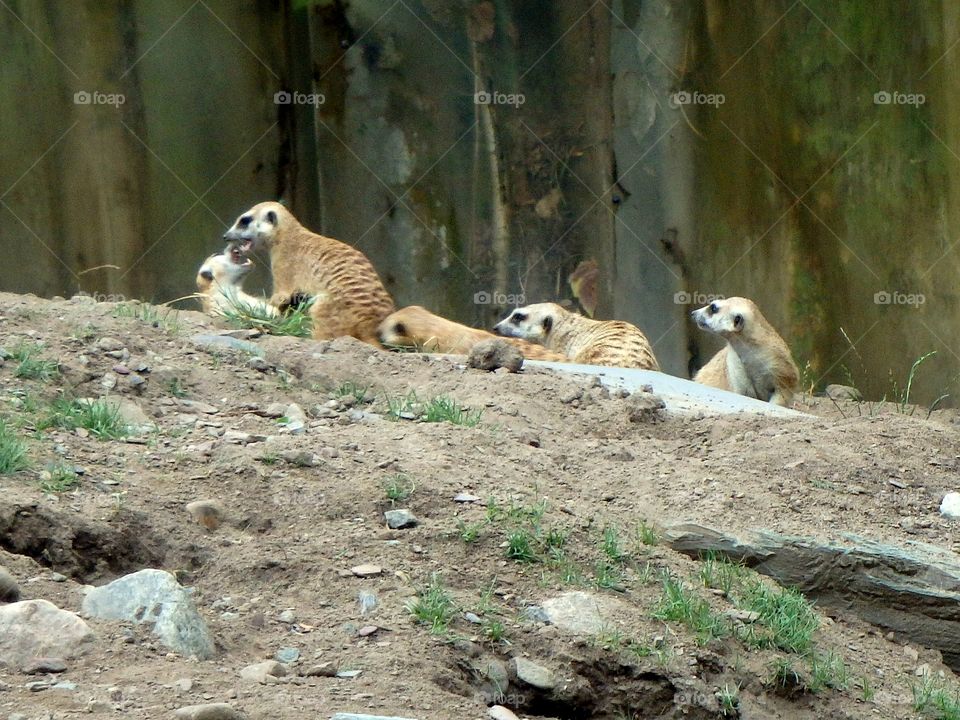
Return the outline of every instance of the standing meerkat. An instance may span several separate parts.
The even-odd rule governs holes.
[[[277,308],[269,304],[265,299],[252,296],[243,291],[242,284],[246,276],[253,267],[252,260],[243,258],[237,247],[231,247],[225,252],[212,255],[206,259],[199,269],[196,279],[196,284],[203,310],[207,314],[222,317],[228,312],[248,309],[271,316],[279,316]]]
[[[649,341],[640,329],[627,322],[594,320],[569,311],[554,303],[539,303],[516,309],[494,327],[498,334],[520,338],[543,345],[550,350],[561,353],[571,361],[577,363],[654,370],[660,369]]]
[[[728,343],[692,378],[696,382],[787,407],[799,385],[799,373],[786,343],[766,320],[753,301],[741,297],[734,297],[716,301],[690,314],[700,328],[723,337]]]
[[[263,249],[269,251],[273,281],[273,294],[270,303],[278,307],[286,307],[298,296],[308,295],[314,298],[310,311],[314,339],[330,339],[342,336],[350,336],[378,346],[376,333],[379,323],[395,309],[393,301],[367,257],[360,251],[340,241],[313,233],[302,226],[286,208],[275,202],[263,202],[242,214],[224,236],[225,240],[238,243],[241,250],[246,254]]]
[[[420,306],[408,306],[393,313],[382,321],[378,329],[378,338],[384,346],[409,348],[424,352],[459,354],[468,354],[475,343],[498,337],[490,332],[465,326],[436,315]],[[520,350],[526,359],[569,362],[566,356],[550,351],[542,346],[515,338],[503,338]]]

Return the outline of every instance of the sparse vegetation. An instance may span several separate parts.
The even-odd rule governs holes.
[[[412,495],[415,489],[415,485],[412,479],[403,473],[399,473],[392,476],[384,481],[384,488],[387,500],[393,505],[406,500]]]
[[[47,467],[45,471],[41,474],[40,487],[45,493],[54,494],[67,491],[72,489],[79,485],[80,481],[80,477],[72,466],[62,463],[57,463]]]
[[[717,699],[720,706],[720,710],[723,717],[732,717],[737,715],[739,706],[739,685],[730,686],[729,683],[725,683],[716,694]]]
[[[418,597],[408,603],[407,607],[409,611],[418,622],[428,625],[432,634],[438,635],[445,634],[457,612],[455,604],[452,597],[443,585],[439,575],[434,574],[431,578],[430,584],[424,588],[418,593]]]
[[[473,411],[464,407],[455,399],[445,395],[438,395],[426,401],[420,401],[415,392],[411,392],[404,396],[387,396],[387,403],[388,407],[386,415],[387,419],[395,421],[403,419],[424,422],[444,422],[469,427],[474,427],[478,425],[482,416],[482,410]]]
[[[53,427],[70,430],[84,428],[100,440],[119,439],[126,436],[130,430],[120,413],[118,406],[103,399],[93,401],[70,399],[62,397],[53,402],[47,413],[38,423],[38,429],[43,430]]]
[[[237,328],[258,330],[267,334],[282,336],[307,337],[311,335],[312,322],[309,311],[314,301],[313,297],[303,305],[292,306],[279,314],[268,313],[263,305],[246,302],[242,298],[226,294],[226,305],[221,308],[224,318],[229,324]]]
[[[914,709],[932,720],[960,720],[960,689],[949,689],[944,680],[925,674],[912,687]]]
[[[818,625],[818,619],[811,605],[802,594],[795,590],[787,588],[776,590],[770,588],[762,579],[758,577],[740,586],[734,601],[738,606],[759,615],[759,623],[752,623],[740,637],[748,645],[761,648],[773,647],[792,653],[804,653],[811,648],[813,634]]]
[[[643,546],[656,546],[659,542],[659,538],[655,528],[649,525],[645,520],[641,520],[636,529],[636,537],[639,544]]]
[[[18,437],[16,433],[4,420],[0,419],[0,475],[9,475],[28,468],[29,464],[26,444]]]
[[[685,586],[682,580],[676,578],[669,573],[664,573],[662,580],[662,595],[654,615],[657,619],[681,622],[695,633],[699,642],[706,642],[718,637],[723,637],[729,634],[728,626],[721,617],[714,613],[707,602],[690,589]]]
[[[818,692],[825,688],[844,690],[849,687],[850,679],[849,671],[841,657],[833,652],[819,653],[814,651],[810,653],[808,658],[810,665],[811,679],[809,685],[810,692]]]
[[[137,301],[118,302],[112,315],[117,318],[131,318],[168,332],[175,333],[179,332],[181,328],[178,311],[168,307],[160,307]]]
[[[14,370],[14,376],[21,379],[47,381],[59,375],[58,363],[54,361],[36,357],[44,347],[39,344],[30,344],[22,343],[16,346],[10,354],[11,359],[15,360],[17,364]]]
[[[184,398],[188,395],[184,382],[178,377],[172,377],[163,384],[165,391],[171,396],[177,398]]]
[[[368,401],[368,393],[370,390],[370,385],[362,385],[353,381],[346,381],[337,387],[334,391],[334,395],[339,398],[352,397],[356,404],[361,404]]]

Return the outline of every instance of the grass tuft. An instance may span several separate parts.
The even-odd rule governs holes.
[[[10,353],[10,357],[17,362],[14,372],[14,376],[21,379],[47,381],[59,375],[58,363],[54,361],[41,359],[36,357],[43,347],[39,344],[29,345],[25,343],[21,343]]]
[[[407,609],[417,621],[430,627],[431,634],[441,635],[446,633],[457,612],[456,606],[449,592],[443,585],[439,575],[435,574],[431,577],[430,584],[420,590],[418,597],[408,603]]]
[[[7,425],[5,421],[0,418],[0,475],[9,475],[27,469],[29,465],[27,446],[17,435],[14,430]]]
[[[38,424],[38,429],[43,430],[54,427],[69,430],[84,428],[100,440],[120,439],[129,434],[130,429],[120,414],[119,407],[101,399],[93,401],[59,398],[52,405],[46,416]]]

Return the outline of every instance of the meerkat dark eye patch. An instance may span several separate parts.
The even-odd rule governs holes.
[[[709,306],[709,312],[711,315],[715,314],[719,312],[719,306],[715,303],[711,303]]]
[[[737,314],[734,319],[734,327],[741,330],[744,325],[744,318],[741,314]]]
[[[208,270],[204,270],[200,272],[200,276],[206,280],[211,281],[215,278],[214,277],[212,271]]]
[[[277,223],[277,216],[275,212],[271,210],[267,213],[266,217],[266,221],[271,224],[276,225]]]
[[[241,228],[245,228],[249,226],[252,221],[252,216],[244,216],[239,219],[238,224]]]
[[[548,333],[551,331],[553,322],[552,317],[548,317],[543,318],[542,325],[544,332]]]
[[[405,325],[402,323],[396,323],[394,327],[394,331],[397,335],[406,336],[407,332]]]
[[[527,314],[516,312],[511,316],[510,320],[512,323],[517,324],[524,322],[527,318]]]

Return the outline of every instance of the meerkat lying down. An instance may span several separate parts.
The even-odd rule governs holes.
[[[199,269],[195,280],[203,311],[213,316],[223,316],[225,312],[248,309],[271,316],[279,315],[278,310],[264,299],[252,296],[243,291],[242,284],[246,276],[253,267],[252,260],[243,257],[238,248],[230,247],[225,252],[212,255],[206,259]]]
[[[382,321],[378,329],[378,339],[385,346],[415,349],[422,352],[461,354],[468,354],[476,343],[496,336],[490,332],[465,326],[436,315],[419,306],[408,306],[393,313]],[[565,362],[567,358],[538,345],[513,338],[504,338],[518,348],[526,359]]]
[[[640,329],[629,323],[621,321],[600,321],[591,319],[569,311],[554,303],[539,303],[516,309],[495,326],[496,333],[506,336],[519,338],[542,344],[549,350],[563,354],[568,360],[576,363],[655,370],[660,369],[649,342]]]
[[[269,302],[276,307],[289,307],[296,296],[309,296],[314,299],[310,309],[314,339],[329,339],[348,335],[379,346],[376,335],[379,323],[396,308],[369,260],[362,252],[340,241],[313,233],[302,226],[286,208],[274,201],[259,204],[242,214],[224,236],[225,241],[237,243],[245,255],[265,248],[270,254],[274,293]]]
[[[692,317],[700,328],[723,337],[728,342],[694,377],[693,381],[787,407],[799,385],[799,374],[788,347],[750,299],[734,297],[716,301],[705,307],[692,312]]]

